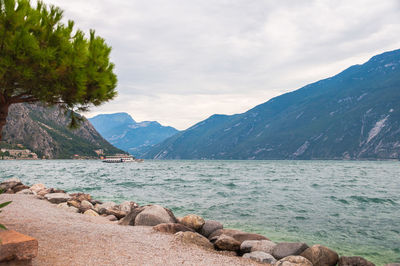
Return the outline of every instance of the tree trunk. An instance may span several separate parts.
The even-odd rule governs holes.
[[[10,105],[6,103],[0,103],[0,142],[2,139],[2,130],[6,123],[6,120],[8,115],[9,107]]]

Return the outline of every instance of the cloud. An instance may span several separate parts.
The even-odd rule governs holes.
[[[119,96],[116,100],[94,109],[89,115],[106,112],[126,111],[138,120],[154,120],[183,129],[214,113],[232,114],[245,111],[275,96],[332,75],[353,64],[362,63],[375,54],[400,48],[400,6],[397,0],[378,1],[374,0],[337,1],[317,0],[282,1],[206,0],[168,0],[127,1],[85,0],[45,0],[65,10],[65,18],[75,20],[76,26],[87,32],[91,27],[113,47],[112,57],[119,80]]]

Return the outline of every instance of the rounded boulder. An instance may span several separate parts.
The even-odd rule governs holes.
[[[313,245],[313,246],[307,249],[300,254],[300,256],[302,256],[306,258],[315,266],[332,266],[336,265],[339,259],[339,258],[338,254],[334,251],[324,246],[320,245]]]
[[[193,214],[189,214],[179,220],[180,223],[187,227],[191,228],[196,231],[200,230],[203,226],[205,224],[205,220],[201,217],[197,215]]]
[[[288,256],[284,258],[283,258],[274,264],[274,266],[313,266],[313,264],[307,259],[301,256]]]

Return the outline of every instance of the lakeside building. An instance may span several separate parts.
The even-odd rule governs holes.
[[[0,148],[1,154],[0,159],[22,159],[26,160],[28,159],[37,160],[38,158],[37,154],[33,152],[28,149],[8,149],[2,148],[1,150]]]

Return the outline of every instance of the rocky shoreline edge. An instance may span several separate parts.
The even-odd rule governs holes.
[[[152,205],[140,206],[134,202],[128,201],[118,204],[111,202],[103,202],[93,199],[90,194],[80,193],[73,193],[69,194],[64,190],[49,188],[42,184],[35,184],[31,186],[24,185],[18,178],[11,178],[0,183],[0,189],[9,194],[20,194],[35,195],[36,198],[44,200],[54,204],[59,208],[69,212],[92,216],[103,216],[117,225],[128,226],[151,226],[154,231],[174,235],[174,239],[183,243],[195,245],[207,250],[224,251],[230,255],[239,256],[269,265],[284,266],[332,266],[336,265],[343,266],[369,266],[376,265],[361,257],[355,256],[350,257],[340,256],[336,252],[322,245],[314,245],[310,247],[305,243],[299,242],[291,242],[275,243],[263,235],[244,232],[233,229],[225,229],[219,221],[205,220],[196,214],[190,214],[183,217],[176,217],[171,210],[158,205]],[[400,263],[391,263],[384,266],[400,266]]]

